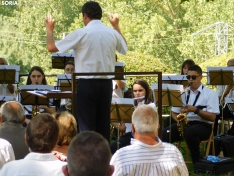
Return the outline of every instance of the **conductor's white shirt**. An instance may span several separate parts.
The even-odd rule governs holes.
[[[74,31],[65,37],[65,39],[56,42],[55,44],[59,51],[59,52],[63,53],[70,49],[74,49],[75,61],[74,59],[76,72],[114,72],[115,68],[115,60],[116,50],[122,54],[126,54],[128,48],[122,36],[115,30],[111,28],[106,26],[99,20],[91,20],[85,27]],[[105,76],[89,76],[88,78],[108,78]]]

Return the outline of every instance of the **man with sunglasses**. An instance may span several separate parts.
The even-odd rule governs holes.
[[[192,65],[194,66],[189,67],[187,76],[188,82],[190,86],[186,90],[185,97],[186,95],[186,106],[181,108],[174,108],[174,112],[178,113],[178,114],[182,112],[187,114],[188,125],[185,129],[184,134],[184,138],[187,144],[190,151],[193,163],[197,162],[202,158],[200,154],[199,145],[200,145],[200,141],[208,139],[212,131],[212,124],[215,120],[217,114],[219,114],[219,108],[218,97],[216,93],[212,90],[204,86],[201,81],[202,79],[202,72],[201,68],[197,65]],[[162,139],[165,142],[170,142],[172,143],[177,141],[182,140],[177,128],[177,124],[172,124],[171,126],[163,130]]]

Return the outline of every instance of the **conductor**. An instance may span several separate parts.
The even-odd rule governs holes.
[[[106,26],[101,22],[102,14],[102,10],[99,4],[93,1],[88,1],[83,5],[82,10],[83,20],[85,27],[76,30],[69,34],[62,40],[55,42],[53,34],[54,28],[54,20],[49,13],[46,18],[47,42],[47,48],[49,52],[59,52],[63,53],[70,49],[74,49],[75,59],[74,58],[76,72],[114,72],[115,64],[115,55],[116,50],[122,54],[126,54],[127,50],[127,45],[119,27],[119,18],[117,14],[111,14],[109,19],[113,29]],[[95,131],[101,134],[109,141],[110,139],[110,110],[112,95],[112,80],[105,76],[97,76],[83,76],[79,80],[77,95],[76,119],[78,122],[80,133],[81,131],[90,130]]]

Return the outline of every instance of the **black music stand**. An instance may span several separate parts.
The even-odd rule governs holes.
[[[116,62],[115,65],[115,72],[120,72],[120,73],[124,72],[124,63],[122,62]],[[116,80],[124,80],[124,78],[125,80],[124,75],[115,75],[115,77],[111,79]]]
[[[64,69],[65,68],[65,64],[70,61],[74,63],[74,54],[72,51],[71,53],[67,53],[63,54],[59,53],[52,53],[52,68],[60,69]]]
[[[162,106],[177,107],[182,107],[186,105],[186,100],[185,93],[183,89],[183,85],[167,84],[162,84]],[[157,84],[153,84],[152,86],[154,98],[156,102],[157,105],[158,103],[158,97],[155,95],[158,95],[158,86]],[[171,126],[171,121],[172,113],[171,111],[170,118],[170,128]],[[169,135],[169,143],[171,140],[171,135]],[[171,129],[170,130],[171,132]]]
[[[232,85],[233,83],[233,68],[231,67],[207,67],[207,70],[208,84],[213,85]],[[224,133],[224,129],[223,112],[224,107],[225,109],[226,103],[223,105],[222,101],[220,104],[220,105],[222,108],[221,116],[222,114],[221,120],[222,118],[221,125],[221,132],[222,134]]]
[[[66,91],[71,91],[72,89],[72,85],[71,74],[58,74],[57,77],[57,84],[56,88],[57,90]],[[78,78],[76,81],[76,86],[78,83]]]
[[[186,87],[188,86],[188,82],[186,76],[187,75],[163,75],[162,78],[162,83],[165,84],[175,84],[184,85],[182,86]]]
[[[131,118],[134,110],[133,101],[135,101],[131,98],[112,98],[111,109],[110,108],[111,118],[111,122],[118,122],[119,124],[122,123],[131,123]],[[119,126],[118,126],[117,149],[119,149]]]
[[[34,106],[41,105],[47,105],[47,106],[51,103],[49,99],[45,98],[39,97],[36,95],[31,94],[26,91],[32,91],[37,89],[40,90],[52,90],[53,88],[53,86],[43,85],[22,85],[21,87],[20,85],[19,97],[19,101],[20,101],[22,105],[36,105]]]
[[[19,78],[19,74],[20,66],[8,65],[0,65],[0,84],[18,84]]]
[[[207,78],[208,78],[207,80],[209,85],[228,85],[233,84],[233,68],[229,67],[207,67]]]
[[[10,101],[14,101],[15,100],[15,96],[8,96],[0,95],[0,108],[1,106],[4,102]]]

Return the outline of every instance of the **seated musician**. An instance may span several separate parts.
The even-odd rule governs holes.
[[[133,83],[132,87],[133,93],[133,98],[142,97],[144,96],[144,98],[137,100],[134,105],[136,109],[139,105],[145,104],[150,104],[156,111],[156,107],[153,101],[149,85],[148,84],[145,80],[137,80]],[[121,148],[130,145],[131,137],[132,139],[131,127],[131,123],[121,123],[120,126],[120,131],[122,128],[122,132],[125,132],[125,134],[120,137],[119,140],[120,143],[119,148]],[[111,146],[110,144],[112,154],[114,154],[116,152],[117,148],[117,144],[118,140],[115,141],[111,143]]]
[[[181,75],[187,75],[188,69],[190,66],[195,65],[195,62],[191,59],[186,59],[183,63],[181,67]],[[171,110],[172,112],[172,117],[170,116],[165,119],[163,125],[164,123],[164,128],[168,127],[169,126],[171,125],[169,124],[177,123],[177,121],[176,117],[178,114],[174,112],[174,108],[173,106]],[[170,121],[171,119],[171,123]]]
[[[13,96],[13,100],[17,99],[16,98],[16,96],[15,92],[17,88],[17,85],[15,84],[0,84],[0,95],[11,96]],[[8,65],[8,63],[6,59],[2,57],[0,57],[0,65]]]
[[[27,80],[26,85],[47,85],[47,81],[45,77],[45,75],[41,67],[37,66],[33,66],[30,71]],[[39,106],[40,112],[52,113],[51,114],[55,112],[55,108],[54,107],[50,107],[45,105],[41,105]],[[24,106],[25,110],[25,114],[27,118],[31,119],[32,113],[32,105],[26,105]]]
[[[218,122],[221,118],[223,116],[223,119],[232,118],[234,121],[234,115],[229,106],[230,105],[226,105],[223,110],[223,114],[222,113],[222,109],[224,105],[225,101],[224,102],[225,97],[230,98],[234,98],[234,89],[233,85],[218,85],[216,91],[216,92],[218,95],[220,102],[222,102],[222,107],[221,105],[219,106],[220,110],[220,114],[218,116],[217,114],[216,123],[214,129],[214,133],[217,134]],[[234,67],[234,58],[232,58],[228,60],[227,65],[229,67]]]
[[[75,66],[73,62],[69,61],[70,62],[66,62],[64,70],[65,75],[66,74],[73,74],[75,71]],[[70,112],[70,110],[66,108],[69,106],[67,106],[69,102],[69,101],[68,97],[67,99],[63,98],[62,100],[61,98],[60,107],[58,111],[61,112],[61,111],[65,111],[69,110]]]
[[[186,90],[186,106],[182,108],[178,108],[177,114],[181,112],[187,114],[187,119],[188,123],[187,127],[183,131],[183,137],[187,144],[190,151],[193,164],[201,159],[199,147],[200,141],[205,140],[209,138],[212,131],[212,124],[215,120],[217,114],[219,114],[219,110],[218,97],[216,93],[212,90],[204,86],[201,81],[202,79],[202,72],[201,68],[197,65],[192,65],[194,66],[189,67],[187,75],[188,82],[190,86]],[[168,127],[163,129],[162,137],[162,141],[167,142],[171,142],[171,143],[182,140],[181,134],[178,131],[177,124],[175,123]]]

